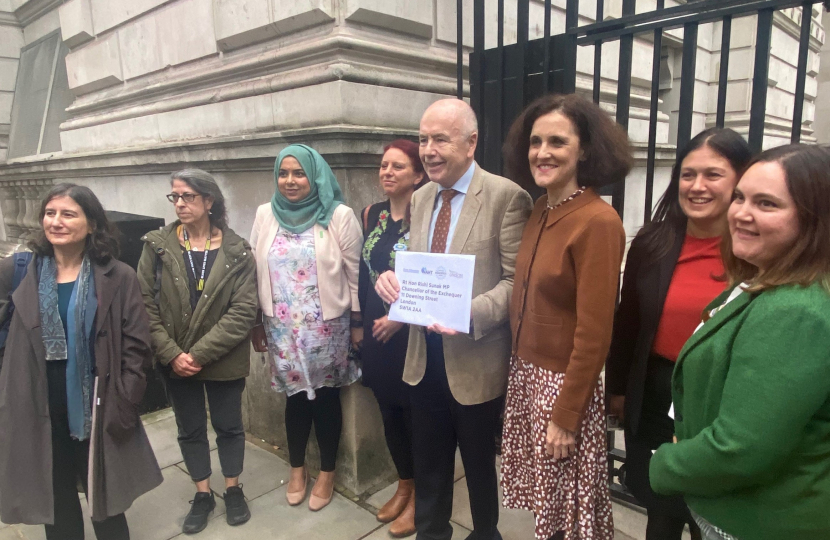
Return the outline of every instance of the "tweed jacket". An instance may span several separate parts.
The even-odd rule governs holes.
[[[452,254],[471,254],[476,256],[473,287],[472,320],[474,333],[443,337],[446,373],[453,398],[463,405],[479,404],[499,397],[505,393],[509,366],[511,338],[508,316],[508,307],[513,285],[515,262],[523,230],[532,207],[530,195],[510,180],[488,173],[476,164],[475,171],[465,198],[448,251]],[[427,252],[430,223],[436,203],[438,184],[430,183],[413,194],[411,205],[411,231],[409,250],[416,252]],[[411,325],[403,380],[414,387],[422,380],[426,368],[426,352],[425,327]]]
[[[816,284],[809,287],[785,286],[757,294],[742,293],[714,315],[686,343],[677,361],[672,382],[677,443],[661,445],[650,461],[650,477],[652,488],[660,494],[682,494],[690,508],[713,524],[742,540],[825,540],[830,537],[830,353],[830,295]],[[706,309],[721,306],[731,291],[727,290]]]

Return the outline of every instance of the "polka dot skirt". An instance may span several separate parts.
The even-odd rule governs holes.
[[[613,519],[608,484],[605,411],[602,383],[598,381],[576,439],[576,453],[564,460],[555,460],[545,452],[545,438],[553,407],[564,381],[564,374],[551,372],[514,357],[511,362],[505,413],[502,453],[502,483],[505,507],[533,511],[536,518],[536,539],[546,540],[559,531],[565,531],[565,540],[612,540],[614,536]]]

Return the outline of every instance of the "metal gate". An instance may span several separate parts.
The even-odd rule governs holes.
[[[691,140],[699,25],[720,21],[722,30],[715,125],[724,127],[727,109],[726,95],[733,19],[756,15],[754,64],[747,140],[754,151],[761,151],[764,135],[773,22],[775,11],[801,7],[801,18],[791,136],[791,142],[800,142],[813,6],[820,0],[691,0],[672,7],[665,7],[666,0],[656,0],[656,9],[637,13],[636,0],[622,0],[622,17],[604,21],[605,0],[582,0],[596,3],[595,23],[579,25],[579,0],[567,0],[565,11],[565,33],[551,36],[551,0],[544,1],[544,31],[542,39],[529,40],[530,0],[509,0],[517,2],[517,43],[504,45],[505,0],[473,0],[473,51],[469,56],[469,97],[480,123],[477,161],[487,170],[499,173],[503,170],[501,149],[509,127],[526,104],[545,93],[574,93],[577,87],[577,52],[580,47],[594,47],[593,82],[593,101],[599,104],[601,97],[602,44],[616,40],[620,41],[616,99],[616,121],[628,130],[631,100],[634,36],[644,36],[653,42],[653,50],[645,182],[644,222],[650,221],[653,198],[657,141],[659,89],[662,44],[666,31],[683,28],[682,58],[676,140],[672,141],[678,149]],[[613,497],[637,504],[624,488],[620,463],[624,463],[626,454],[614,447],[614,432],[609,432],[609,467],[611,474]],[[458,98],[464,97],[463,0],[457,0]],[[485,50],[485,5],[497,8],[497,47]],[[625,185],[624,181],[604,189],[602,195],[610,195],[614,207],[623,218],[625,207]],[[542,193],[536,186],[523,186],[535,196]]]
[[[665,31],[683,28],[680,102],[676,146],[681,147],[691,139],[699,25],[721,21],[722,28],[716,126],[724,127],[732,20],[757,14],[757,21],[748,140],[750,147],[759,152],[763,144],[774,12],[801,6],[803,16],[801,20],[791,140],[800,141],[813,6],[820,0],[700,0],[666,8],[664,0],[656,0],[656,9],[636,14],[636,0],[622,0],[622,17],[604,21],[605,0],[582,0],[596,3],[596,23],[579,25],[579,0],[566,0],[566,33],[551,36],[551,0],[545,0],[544,38],[528,40],[530,0],[517,0],[517,44],[504,45],[505,0],[497,0],[497,47],[485,50],[485,6],[486,0],[473,0],[473,51],[469,56],[469,97],[481,125],[477,159],[486,170],[502,172],[501,147],[510,124],[526,104],[545,93],[573,93],[576,89],[578,47],[594,47],[593,100],[599,103],[603,43],[618,40],[620,44],[616,100],[616,121],[626,129],[629,125],[633,47],[635,35],[646,36],[654,42],[646,171],[646,195],[644,221],[650,221],[657,140],[658,93],[661,46]],[[463,0],[457,0],[458,25],[458,97],[464,96]],[[624,210],[624,182],[608,187],[604,194],[612,196],[612,204],[622,217]]]

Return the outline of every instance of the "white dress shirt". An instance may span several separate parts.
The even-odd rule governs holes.
[[[439,186],[434,203],[434,206],[429,229],[428,245],[431,249],[433,236],[441,205],[443,204],[441,197],[441,192],[447,189],[453,189],[458,192],[451,201],[451,218],[445,250],[445,253],[449,253],[450,247],[461,210],[468,190],[475,171],[476,164],[474,161],[461,178],[450,188],[446,188]]]

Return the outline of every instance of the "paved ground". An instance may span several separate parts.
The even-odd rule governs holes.
[[[247,442],[245,469],[242,479],[252,513],[252,520],[243,526],[233,528],[226,525],[222,500],[217,496],[217,508],[207,529],[194,538],[201,540],[286,539],[302,538],[310,540],[383,540],[390,539],[385,526],[376,521],[374,513],[394,492],[395,486],[390,486],[365,499],[352,500],[337,493],[330,505],[318,513],[311,513],[305,505],[290,507],[284,498],[289,472],[289,465],[274,453]],[[184,469],[176,438],[176,423],[168,410],[146,417],[145,423],[165,480],[159,488],[141,497],[127,513],[132,540],[162,540],[191,538],[180,534],[182,521],[194,492],[193,486]],[[467,500],[467,489],[462,466],[458,459],[453,514],[454,540],[464,540],[472,525]],[[505,540],[533,540],[533,518],[529,512],[502,510],[499,527]],[[645,521],[643,514],[615,504],[615,518],[618,529],[617,540],[644,539]],[[42,526],[0,525],[0,540],[45,540]],[[214,475],[212,485],[221,493],[223,485],[215,449],[212,454]],[[88,520],[86,539],[95,538]]]

